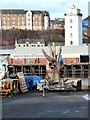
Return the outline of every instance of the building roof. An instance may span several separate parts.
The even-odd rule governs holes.
[[[51,20],[50,21],[51,23],[56,24],[64,24],[64,20],[65,21],[62,17],[62,19],[58,18],[59,19]]]
[[[44,47],[25,47],[21,46],[23,47],[17,47],[12,51],[11,56],[12,57],[21,57],[22,55],[26,56],[30,55],[34,57],[36,57],[37,55],[37,58],[40,54],[41,55],[44,57],[43,52],[42,54],[42,49],[44,49]],[[48,52],[48,47],[45,47],[45,50],[48,54],[49,50]]]
[[[83,20],[83,21],[88,20],[90,20],[90,16],[89,16],[84,19]]]
[[[62,41],[58,42],[54,42],[55,46],[61,46],[59,45],[64,46],[64,42]],[[52,43],[53,42],[49,42],[50,46]]]
[[[45,41],[44,39],[18,39],[17,42],[19,44],[25,44],[27,42],[30,44],[34,44],[38,42],[43,43],[44,45]]]
[[[44,15],[49,16],[49,12],[47,11],[36,10],[32,10],[30,11],[34,14],[40,14]]]
[[[6,49],[8,50],[3,49],[5,50],[0,50],[0,56],[3,55],[10,55],[12,53],[13,49]]]
[[[25,13],[29,10],[19,9],[3,9],[1,10],[0,10],[2,14],[27,14]],[[48,17],[49,13],[48,11],[35,10],[30,10],[32,13],[36,14],[40,14],[47,15]]]
[[[4,9],[0,10],[2,14],[26,14],[27,11],[23,9]]]
[[[83,54],[88,53],[88,46],[86,45],[82,45],[78,46],[63,46],[62,49],[62,54]]]
[[[17,55],[26,55],[24,56],[30,55],[34,57],[40,57],[40,56],[45,58],[45,56],[43,54],[42,49],[44,49],[48,55],[50,54],[48,46],[40,47],[26,47],[20,46],[22,47],[17,47],[14,49],[1,49],[0,51],[0,55],[10,55],[11,57],[15,55],[19,57],[21,57]],[[83,45],[79,46],[62,46],[62,52],[61,53],[63,58],[65,58],[70,57],[68,58],[73,57],[80,57],[80,55],[85,55],[90,54],[90,45]],[[60,47],[60,46],[56,46],[56,53],[57,55]]]
[[[33,48],[35,47],[25,47],[21,46],[23,47],[17,47],[12,51],[11,56],[11,57],[15,56],[18,57],[18,55],[31,55],[32,57],[32,54],[35,58],[36,56],[39,57],[39,55],[45,57],[42,52],[42,49],[44,49],[48,55],[50,54],[49,51],[50,51],[48,47],[49,46],[43,47],[39,47],[41,48],[37,47]],[[64,57],[70,57],[68,58],[73,57],[80,57],[80,55],[85,55],[89,54],[88,50],[88,46],[87,45],[84,45],[80,46],[62,46],[62,52],[61,53],[64,59]],[[56,46],[56,55],[58,53],[60,46]]]
[[[14,49],[16,47],[14,46],[0,46],[0,50],[7,50]]]

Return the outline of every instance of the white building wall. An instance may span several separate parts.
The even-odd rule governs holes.
[[[1,15],[2,15],[0,10],[0,29],[2,29],[1,20]]]
[[[26,29],[28,30],[32,30],[33,27],[31,26],[33,26],[32,23],[33,25],[32,20],[32,12],[29,10],[26,14]]]
[[[80,58],[80,55],[88,55],[89,54],[88,49],[90,48],[86,45],[83,45],[79,46],[64,46],[62,47],[62,51],[61,55],[62,53],[62,58]]]
[[[78,17],[79,20],[77,21],[81,21],[77,23],[80,25],[77,26],[79,26],[78,30],[79,36],[79,45],[82,45],[83,44],[82,39],[83,39],[82,34],[82,17]]]
[[[65,18],[65,46],[75,46],[82,45],[82,16],[78,15],[78,14],[80,11],[78,9],[74,8],[72,10],[72,8],[66,13]],[[73,20],[72,21],[72,22],[69,21]],[[72,45],[71,43],[72,40]]]
[[[49,17],[48,16],[44,16],[44,29],[46,30],[49,26]]]

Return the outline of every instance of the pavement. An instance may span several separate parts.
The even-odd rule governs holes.
[[[40,92],[36,90],[33,90],[26,93],[19,94],[15,96],[11,97],[6,97],[2,98],[2,118],[8,118],[8,119],[9,120],[9,118],[69,118],[89,118],[90,116],[89,117],[90,112],[89,107],[90,97],[90,93],[86,91],[75,92],[71,91],[67,92],[68,91],[61,91],[51,92],[47,92],[45,95],[45,97],[42,96],[42,92]]]

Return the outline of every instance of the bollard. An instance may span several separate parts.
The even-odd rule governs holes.
[[[43,86],[43,98],[45,95],[45,90]]]

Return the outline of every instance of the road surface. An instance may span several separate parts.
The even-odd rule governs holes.
[[[89,103],[90,97],[89,92],[84,91],[78,92],[59,92],[61,91],[53,92],[47,92],[45,95],[45,97],[42,96],[42,92],[41,92],[34,90],[35,91],[30,91],[26,93],[21,94],[11,97],[6,97],[8,98],[3,97],[2,100],[2,118],[88,118],[90,113],[89,107]]]

